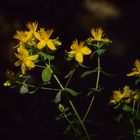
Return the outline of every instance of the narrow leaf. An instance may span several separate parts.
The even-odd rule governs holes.
[[[48,60],[53,60],[55,57],[52,55],[47,54],[41,51],[39,54],[45,58],[50,59]]]
[[[68,74],[64,77],[65,79],[71,76],[75,70],[76,69],[71,69],[73,70],[70,70]]]
[[[59,91],[56,95],[54,100],[52,100],[56,103],[60,102],[61,100],[61,95],[62,91]]]
[[[118,104],[113,107],[113,109],[118,109],[121,105],[120,101]]]
[[[66,88],[63,90],[69,93],[73,96],[75,96],[79,95],[79,93],[70,88]]]
[[[102,71],[100,72],[109,77],[114,76],[118,76],[116,74],[112,74]]]
[[[86,71],[81,75],[81,79],[82,78],[91,74],[97,72],[97,69],[95,69],[90,71]]]
[[[87,66],[81,63],[77,63],[80,64],[78,65],[84,68],[89,68],[89,66]]]
[[[54,65],[50,65],[51,69],[52,69],[53,73],[57,74],[61,74],[60,70]]]

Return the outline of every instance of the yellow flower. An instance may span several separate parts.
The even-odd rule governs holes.
[[[111,104],[115,104],[119,102],[120,102],[123,97],[120,91],[116,90],[114,92],[113,90],[113,95],[111,100],[110,101]]]
[[[131,73],[127,74],[127,76],[136,76],[140,75],[140,62],[137,58],[137,60],[135,60],[134,64],[134,68],[133,68]]]
[[[39,36],[38,35],[37,29],[38,27],[38,23],[36,22],[30,22],[26,24],[26,25],[29,30],[29,31],[24,32],[28,35],[27,36],[28,40],[30,40],[34,34],[35,37]]]
[[[77,40],[76,40],[74,41],[73,42],[71,46],[71,50],[72,51],[68,52],[68,55],[71,57],[75,57],[76,61],[80,62],[81,64],[83,61],[83,55],[90,55],[92,51],[87,47],[83,45],[85,45],[84,42],[80,42],[79,45]]]
[[[129,98],[131,96],[132,90],[130,90],[129,86],[126,85],[123,89],[123,90],[122,94],[123,98]]]
[[[40,56],[38,55],[29,55],[28,49],[27,51],[21,43],[20,46],[17,50],[18,52],[18,54],[15,54],[18,59],[19,57],[19,59],[16,63],[15,61],[15,66],[20,66],[21,65],[22,74],[24,75],[26,71],[26,67],[28,67],[30,70],[30,68],[34,68],[35,66],[34,62],[31,61],[38,60],[36,59]]]
[[[117,90],[113,91],[113,95],[111,101],[110,99],[110,103],[114,104],[118,103],[123,100],[128,100],[131,96],[132,90],[130,90],[129,86],[126,85],[123,89],[121,92],[121,90]]]
[[[28,41],[29,38],[28,37],[26,32],[22,31],[17,31],[15,35],[14,34],[14,38],[19,40],[20,41],[24,43]]]
[[[46,32],[44,28],[40,28],[39,32],[38,30],[38,35],[35,37],[40,41],[37,45],[37,48],[40,49],[44,48],[46,46],[51,50],[56,50],[56,48],[52,39],[50,39],[51,36],[53,32],[53,29],[48,29]]]
[[[103,28],[94,28],[96,29],[92,28],[91,31],[92,37],[88,38],[87,41],[90,42],[96,41],[100,41],[108,43],[111,42],[108,38],[104,38],[105,35],[102,29]]]

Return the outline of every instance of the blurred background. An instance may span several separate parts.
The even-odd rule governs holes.
[[[69,139],[60,135],[65,125],[60,122],[54,121],[54,118],[56,114],[55,105],[50,100],[49,95],[43,94],[25,95],[20,95],[17,91],[3,87],[3,82],[6,78],[4,73],[7,68],[11,68],[14,69],[15,56],[14,55],[13,47],[15,43],[13,36],[17,30],[24,29],[27,22],[34,21],[38,21],[40,27],[50,28],[51,26],[55,31],[54,36],[59,36],[59,37],[63,44],[57,54],[61,56],[64,50],[68,50],[71,43],[74,39],[83,40],[90,36],[90,29],[93,27],[102,27],[112,42],[103,58],[102,63],[103,68],[106,72],[118,74],[119,76],[114,78],[102,77],[101,82],[105,89],[103,94],[98,96],[95,102],[97,105],[90,114],[93,119],[103,123],[99,131],[103,135],[98,139],[106,139],[111,140],[119,133],[116,124],[113,124],[111,119],[112,115],[112,109],[107,104],[110,98],[112,90],[117,89],[127,84],[134,88],[134,83],[130,77],[130,79],[125,76],[131,70],[134,60],[140,58],[139,51],[140,51],[139,40],[140,23],[139,18],[139,1],[137,0],[130,1],[114,0],[115,1],[107,0],[72,0],[68,1],[64,0],[42,0],[38,1],[28,0],[19,1],[15,0],[1,0],[0,9],[0,45],[1,49],[0,54],[0,123],[0,136],[4,135],[6,140],[11,139],[11,137],[20,139],[27,138],[47,139],[51,136],[51,139],[62,138]],[[57,60],[58,66],[65,70],[65,65],[61,60]],[[83,110],[84,104],[81,105],[82,100],[75,102]],[[84,81],[80,83],[85,85],[85,87],[91,84]],[[77,87],[75,88],[79,89],[82,87]]]

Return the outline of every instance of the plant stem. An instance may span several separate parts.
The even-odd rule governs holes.
[[[132,125],[133,131],[133,135],[137,134],[136,133],[136,131],[134,123],[132,119],[130,119]]]
[[[139,111],[140,105],[140,101],[138,101],[136,113],[140,112]]]
[[[73,126],[71,121],[69,119],[65,113],[63,113],[65,118],[67,121],[72,127],[75,132],[79,133],[77,129]]]
[[[80,123],[88,139],[89,140],[91,140],[88,133],[86,128],[83,122],[76,109],[74,105],[70,99],[68,99],[69,102],[72,108]],[[63,91],[64,89],[64,87],[63,86],[56,75],[55,75],[50,67],[49,67],[51,71],[52,72],[55,79],[61,88]]]
[[[48,88],[44,87],[40,87],[40,89],[47,90],[56,91],[60,91],[60,89]],[[26,84],[27,86],[32,88],[36,88],[36,86],[30,84]],[[16,83],[22,85],[22,82],[16,81],[15,80]]]
[[[82,120],[77,111],[75,107],[70,99],[68,99],[70,104],[72,108],[80,123],[88,139],[89,140],[91,140],[88,133],[86,128]],[[64,89],[64,88],[57,76],[53,73],[53,71],[49,65],[47,65],[50,69],[50,70],[54,77],[57,82],[61,88],[63,91]],[[72,74],[68,80],[66,84],[66,88],[71,79],[73,74]],[[36,66],[41,68],[45,68],[45,66],[36,65]],[[75,71],[74,69],[73,73]],[[67,121],[68,121],[68,120],[67,119]]]
[[[75,113],[84,131],[88,139],[89,140],[90,140],[90,138],[86,128],[82,120],[74,106],[71,100],[69,100],[69,102]]]
[[[132,114],[134,114],[135,108],[135,103],[137,102],[133,101],[133,103]]]
[[[95,89],[97,90],[99,85],[100,74],[101,70],[100,61],[100,56],[98,56],[98,65],[97,74],[96,85]],[[94,94],[91,100],[87,110],[83,118],[83,120],[84,122],[90,110],[93,103],[95,96],[94,98]]]
[[[42,68],[46,68],[46,66],[38,65],[34,65],[37,67]]]

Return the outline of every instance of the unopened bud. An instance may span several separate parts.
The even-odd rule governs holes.
[[[11,85],[10,81],[9,80],[3,83],[5,84],[2,84],[6,87],[10,87]]]
[[[64,112],[65,107],[61,104],[60,105],[59,103],[58,108],[60,112]]]

